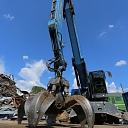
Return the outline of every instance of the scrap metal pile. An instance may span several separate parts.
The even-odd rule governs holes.
[[[16,84],[14,80],[13,75],[7,76],[9,75],[0,74],[0,96],[3,97],[11,97],[13,103],[17,108],[21,102],[26,100],[30,95],[27,91],[22,91],[14,84]]]
[[[8,76],[9,75],[0,74],[0,95],[2,96],[13,97],[11,96],[16,96],[20,95],[16,93],[18,92],[16,91],[21,90],[19,89],[14,85],[16,84],[14,80],[12,75]]]
[[[16,84],[12,75],[9,76],[4,74],[0,74],[0,117],[1,119],[5,119],[5,118],[7,119],[14,118],[15,115],[17,115],[17,109],[21,103],[27,99],[27,96],[29,96],[29,93],[26,91],[22,91],[18,88],[17,88],[15,84]]]

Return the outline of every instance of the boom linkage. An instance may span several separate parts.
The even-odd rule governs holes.
[[[72,61],[72,65],[73,65],[76,77],[77,82],[77,86],[82,89],[80,91],[82,95],[83,93],[87,92],[88,90],[88,80],[86,68],[86,65],[83,57],[82,54],[79,43],[78,36],[76,31],[75,22],[74,24],[74,19],[73,15],[75,14],[74,9],[74,7],[71,1],[72,0],[65,0],[64,5],[64,18],[66,18],[67,25],[70,39],[73,55]],[[86,93],[86,97],[87,97],[87,93]]]
[[[55,72],[56,73],[58,74],[56,75],[61,75],[64,70],[65,72],[67,64],[65,60],[64,59],[63,52],[64,44],[62,42],[62,31],[61,33],[62,26],[63,14],[63,10],[64,0],[53,0],[52,3],[52,7],[51,11],[50,20],[48,23],[48,27],[49,31],[52,44],[52,48],[54,53],[54,59],[48,61],[50,62],[47,62],[47,65],[48,69],[49,69]],[[54,68],[49,67],[51,66],[49,65],[54,64]]]
[[[50,20],[48,23],[48,26],[51,40],[52,44],[52,47],[54,54],[55,59],[50,59],[52,60],[47,61],[47,66],[50,71],[53,71],[59,75],[61,74],[62,76],[62,72],[66,70],[67,63],[66,62],[64,59],[63,53],[63,49],[64,45],[62,42],[62,31],[61,33],[62,26],[62,22],[63,18],[65,18],[67,23],[68,30],[71,44],[73,55],[72,64],[74,68],[77,82],[78,87],[81,88],[81,93],[86,92],[85,90],[88,90],[88,81],[87,76],[86,65],[83,57],[81,52],[79,43],[77,33],[75,28],[74,19],[73,15],[75,14],[74,9],[74,7],[71,0],[53,0],[52,3],[52,7],[51,11]],[[49,67],[51,66],[49,65],[54,64],[54,68]],[[62,68],[59,67],[62,66]]]

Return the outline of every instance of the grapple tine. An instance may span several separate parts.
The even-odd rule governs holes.
[[[47,121],[47,126],[50,127],[53,122],[54,122],[58,114],[55,109],[49,109],[47,114],[46,123]]]
[[[40,111],[40,119],[44,113],[45,115],[46,113],[47,117],[46,120],[48,128],[50,125],[51,127],[51,125],[57,116],[58,114],[56,110],[56,108],[51,104],[55,101],[55,97],[48,96],[50,97],[47,97],[43,103],[42,103]]]
[[[29,97],[26,101],[24,101],[19,105],[18,110],[18,121],[17,119],[18,124],[22,124],[21,123],[23,119],[23,115],[24,117],[25,113],[28,118],[28,114],[29,108],[33,99],[33,97]]]
[[[29,108],[30,106],[34,97],[29,97],[26,101],[24,106],[25,110],[25,113],[28,118]]]
[[[17,120],[18,124],[22,124],[21,123],[23,119],[24,114],[25,116],[24,104],[25,106],[25,101],[23,101],[18,108],[18,112],[17,110],[18,114],[18,119]]]
[[[76,100],[79,104],[80,104],[84,111],[86,115],[86,119],[88,124],[88,128],[93,128],[94,124],[94,114],[93,109],[87,99],[83,97],[81,101],[80,99]],[[82,121],[80,122],[83,127],[84,125],[84,121]]]
[[[72,108],[71,112],[70,112],[69,116],[73,122],[74,123],[80,123],[82,127],[84,126],[86,122],[86,118],[88,118],[88,114],[82,104],[78,103],[81,102],[77,99],[72,99],[69,101],[70,106],[68,107]],[[73,118],[71,118],[72,116],[73,114]],[[73,101],[75,100],[75,102]],[[75,115],[75,119],[74,117]]]
[[[88,127],[89,128],[93,128],[94,124],[94,119],[95,117],[93,109],[89,101],[85,97],[78,95],[74,95],[70,97],[68,97],[66,98],[66,102],[65,102],[67,107],[69,107],[73,108],[73,109],[76,113],[78,117],[79,120],[80,118],[80,122],[82,126],[84,126],[87,119]],[[83,109],[84,114],[83,116],[82,111]],[[80,105],[82,109],[81,111],[80,109]],[[85,114],[85,118],[83,117]]]
[[[43,92],[41,92],[36,95],[33,99],[29,108],[28,117],[28,124],[30,128],[35,128],[39,122],[39,114],[40,108],[44,100],[48,97],[50,93],[47,91]]]
[[[77,122],[80,122],[81,126],[84,126],[86,122],[86,118],[87,114],[85,110],[83,108],[82,104],[76,103],[78,104],[76,104],[71,107],[75,112],[77,115],[77,117],[79,121]],[[78,99],[77,102],[79,102]]]
[[[55,96],[54,98],[53,95],[49,95],[42,103],[41,108],[40,106],[39,117],[39,121],[41,119],[44,114],[46,114],[46,112],[49,108],[50,110],[50,107],[55,100]]]

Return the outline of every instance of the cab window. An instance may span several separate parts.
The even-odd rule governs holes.
[[[121,101],[121,97],[116,97],[116,99],[115,97],[116,101]]]

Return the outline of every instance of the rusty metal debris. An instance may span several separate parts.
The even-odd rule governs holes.
[[[0,75],[0,95],[1,97],[5,96],[7,97],[11,97],[11,99],[8,103],[9,105],[12,101],[15,107],[17,107],[22,103],[20,102],[27,100],[25,99],[31,95],[26,91],[21,91],[18,87],[17,88],[15,84],[16,84],[14,80],[13,75],[7,76],[9,75],[1,74]]]
[[[0,118],[3,119],[17,119],[17,109],[22,102],[26,101],[27,97],[31,96],[30,95],[27,91],[22,91],[18,88],[17,88],[15,84],[16,84],[12,75],[8,75],[10,76],[4,74],[0,74],[0,108],[1,106],[0,111]],[[26,119],[25,114],[22,119]]]

